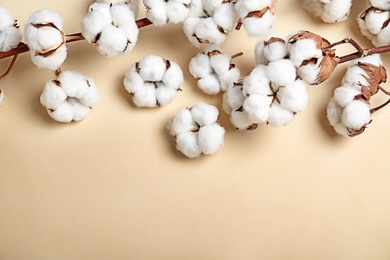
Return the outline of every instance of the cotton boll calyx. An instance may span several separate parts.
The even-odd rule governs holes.
[[[197,80],[198,78],[197,84],[200,89],[204,92],[211,95],[216,95],[222,91],[226,91],[228,87],[238,80],[240,76],[240,72],[238,68],[231,62],[231,56],[223,53],[217,46],[212,45],[202,52],[190,60],[189,67],[190,72]]]
[[[130,52],[134,47],[138,39],[139,30],[136,24],[134,13],[127,4],[111,4],[94,2],[89,8],[89,12],[84,18],[81,23],[82,30],[82,34],[88,42],[97,46],[97,50],[102,54],[110,57]]]
[[[40,97],[40,102],[46,109],[49,115],[55,120],[61,122],[68,122],[81,120],[88,114],[91,109],[99,100],[99,95],[93,80],[73,71],[66,71],[61,73],[56,79],[47,82]]]
[[[312,14],[320,18],[325,22],[330,23],[334,23],[346,20],[348,18],[352,4],[352,0],[303,0],[303,8]]]
[[[213,154],[223,147],[224,139],[225,129],[217,123],[219,113],[216,107],[201,102],[189,109],[182,109],[167,123],[167,128],[176,141],[176,148],[186,156],[190,158],[194,158],[198,157],[202,154]]]
[[[124,80],[124,88],[131,94],[134,104],[139,107],[157,107],[170,103],[176,96],[178,91],[181,90],[180,87],[184,80],[182,71],[177,63],[170,61],[154,55],[150,55],[145,57],[127,70]]]
[[[65,34],[63,31],[63,18],[57,13],[48,9],[42,9],[32,14],[27,22],[25,29],[25,34],[26,42],[30,50],[30,56],[32,61],[37,67],[55,70],[59,69],[62,64],[65,60],[67,56],[67,52]]]
[[[16,47],[21,40],[22,39],[22,35],[17,24],[16,25],[16,21],[13,16],[7,9],[0,5],[0,52],[5,52],[11,50],[11,49]]]
[[[165,25],[169,23],[177,23],[181,22],[185,20],[189,14],[189,9],[191,1],[189,0],[171,0],[167,1],[163,0],[143,0],[143,2],[146,7],[146,17],[155,25],[159,27]]]

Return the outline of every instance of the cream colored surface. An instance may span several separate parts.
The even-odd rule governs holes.
[[[227,129],[224,148],[215,155],[189,160],[175,150],[174,143],[165,129],[166,122],[180,109],[202,100],[221,107],[221,96],[210,97],[199,91],[187,68],[188,61],[199,51],[188,43],[179,25],[170,25],[164,28],[147,27],[141,30],[139,42],[130,55],[108,59],[98,54],[94,47],[85,42],[69,43],[69,55],[62,70],[75,70],[95,79],[101,95],[101,101],[83,121],[70,124],[55,123],[39,104],[39,96],[46,81],[54,78],[52,71],[38,69],[30,62],[28,54],[21,55],[11,74],[0,83],[6,95],[6,101],[0,110],[0,259],[288,259],[390,259],[390,173],[388,164],[390,153],[390,106],[375,114],[373,122],[363,135],[353,138],[337,137],[326,122],[325,109],[334,88],[338,86],[346,66],[340,66],[328,82],[308,88],[310,98],[307,110],[297,115],[293,123],[281,129],[263,125],[253,132],[236,133],[222,111],[220,121]],[[185,75],[182,90],[171,104],[158,109],[136,109],[122,85],[125,69],[148,54],[156,54],[180,63]],[[323,24],[302,11],[298,0],[279,0],[274,36],[284,37],[293,29],[307,29],[319,33],[332,42],[351,36],[366,47],[371,46],[360,34],[354,19],[335,25]],[[45,7],[55,10],[64,16],[66,33],[80,32],[79,24],[91,1],[36,1],[4,0],[0,3],[11,10],[22,28],[32,12]],[[254,47],[259,38],[250,38],[243,31],[233,32],[222,47],[228,53],[244,52],[244,56],[234,60],[245,76],[254,66]],[[353,7],[352,18],[365,6],[360,2]],[[386,67],[390,68],[390,54],[383,56]],[[388,99],[382,96],[375,99],[378,104]],[[0,69],[6,69],[7,62],[1,61]],[[346,47],[345,53],[355,50]]]

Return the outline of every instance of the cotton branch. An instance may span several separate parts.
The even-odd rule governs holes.
[[[16,47],[6,52],[0,52],[0,60],[6,58],[18,55],[29,51],[28,45],[22,42]],[[81,33],[74,33],[76,34],[66,35],[65,38],[67,43],[79,41],[84,40],[84,38]],[[136,21],[137,27],[140,28],[145,27],[152,24],[152,22],[146,18],[143,18]]]

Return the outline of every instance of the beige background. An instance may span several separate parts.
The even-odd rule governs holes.
[[[84,42],[68,44],[69,54],[62,70],[75,70],[94,78],[101,95],[101,101],[85,119],[79,123],[63,124],[54,122],[39,104],[39,96],[46,81],[54,78],[53,72],[36,68],[31,62],[28,54],[21,55],[11,74],[0,83],[6,94],[6,101],[0,110],[0,259],[325,259],[390,259],[390,184],[389,159],[390,107],[375,114],[373,122],[363,135],[353,138],[337,137],[326,122],[325,109],[334,88],[338,86],[346,66],[339,66],[329,82],[308,88],[310,98],[307,110],[297,115],[293,123],[281,129],[263,125],[253,132],[243,133],[235,132],[226,115],[221,112],[221,122],[227,129],[224,148],[215,155],[189,160],[175,150],[174,143],[165,129],[166,122],[180,109],[202,100],[221,107],[221,96],[209,97],[197,89],[195,81],[188,72],[188,61],[199,51],[188,43],[179,25],[170,25],[164,28],[147,27],[141,30],[139,42],[130,55],[108,59],[98,54],[94,47]],[[122,85],[125,69],[148,54],[156,54],[180,63],[185,75],[183,90],[171,104],[158,109],[136,109]],[[365,47],[372,46],[360,35],[354,18],[366,5],[356,1],[350,21],[334,25],[323,24],[302,11],[298,0],[279,0],[278,17],[273,35],[284,37],[293,29],[309,29],[333,41],[352,36]],[[32,12],[45,7],[58,11],[64,17],[66,33],[80,32],[79,22],[85,14],[90,1],[36,1],[4,0],[0,3],[11,10],[22,28]],[[231,34],[221,48],[231,54],[243,51],[245,55],[234,61],[246,76],[254,66],[254,47],[259,38],[249,38],[243,30]],[[388,98],[381,95],[374,100],[379,104]],[[390,68],[389,54],[383,57],[385,65]],[[5,69],[8,63],[1,60],[1,69]],[[342,51],[351,52],[352,47]]]

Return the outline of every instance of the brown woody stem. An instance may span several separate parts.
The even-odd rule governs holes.
[[[13,57],[13,58],[10,64],[5,72],[0,76],[0,80],[1,80],[7,76],[12,69],[15,63],[18,56],[18,54],[15,54]]]
[[[390,104],[390,99],[383,104],[370,110],[371,115],[372,114],[376,112],[389,104]]]
[[[231,56],[231,60],[241,56],[243,55],[243,52],[238,52],[240,53],[237,53]]]
[[[383,53],[390,52],[390,45],[382,46],[373,48],[363,49],[354,41],[352,41],[357,45],[352,44],[352,42],[350,41],[349,41],[358,51],[354,53],[350,54],[340,57],[340,62],[338,63],[343,63],[359,58],[368,56],[374,54],[378,54]]]

